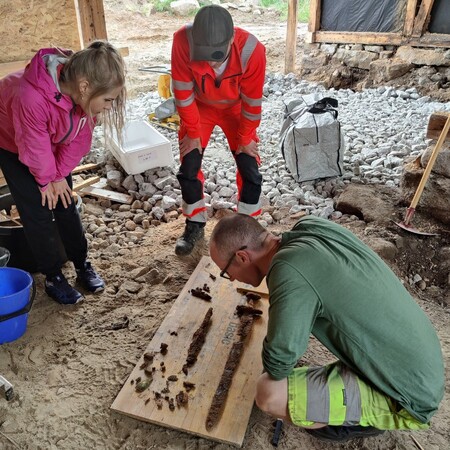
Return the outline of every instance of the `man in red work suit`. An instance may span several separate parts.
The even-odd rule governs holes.
[[[207,215],[203,189],[204,177],[201,169],[202,157],[214,127],[218,125],[225,134],[237,166],[238,212],[253,216],[260,214],[260,198],[262,177],[257,168],[260,162],[256,130],[260,123],[262,98],[266,64],[265,49],[255,36],[233,25],[232,17],[225,8],[211,4],[200,9],[196,15],[193,23],[183,27],[174,34],[171,60],[173,91],[181,121],[179,140],[181,165],[177,177],[181,186],[183,202],[182,206],[186,221],[185,231],[177,241],[175,251],[177,255],[189,255],[198,240],[203,238]]]

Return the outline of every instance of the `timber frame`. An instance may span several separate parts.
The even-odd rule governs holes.
[[[391,45],[395,46],[406,45],[418,47],[441,47],[450,48],[450,34],[431,33],[427,32],[434,0],[407,0],[403,30],[397,33],[351,32],[320,31],[321,5],[321,0],[310,0],[310,16],[307,35],[305,42],[310,43],[366,44],[371,45]],[[295,71],[295,42],[297,19],[296,7],[290,5],[298,0],[289,0],[285,69],[286,73]]]

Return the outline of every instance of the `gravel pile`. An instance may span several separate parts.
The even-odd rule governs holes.
[[[405,157],[420,155],[427,146],[425,132],[430,114],[440,110],[450,110],[450,105],[433,101],[428,97],[423,97],[414,89],[398,90],[392,87],[381,87],[360,91],[325,89],[320,85],[308,83],[297,78],[292,74],[286,75],[275,73],[267,75],[264,89],[263,118],[259,130],[262,165],[260,169],[263,176],[263,204],[265,213],[259,218],[264,225],[283,220],[285,216],[303,212],[327,218],[336,218],[343,215],[333,208],[333,197],[349,183],[380,184],[393,187],[398,186]],[[295,181],[286,168],[279,147],[279,132],[283,121],[285,105],[291,100],[310,93],[319,93],[325,97],[335,97],[339,103],[339,118],[345,138],[344,172],[342,177],[299,183]],[[179,161],[176,132],[157,127],[171,142],[175,162],[174,166],[148,170],[141,174],[133,176],[127,175],[110,153],[105,150],[102,129],[96,129],[90,160],[104,161],[108,183],[113,189],[133,195],[136,201],[133,205],[113,205],[120,210],[123,221],[119,223],[111,217],[118,231],[135,232],[164,221],[177,219],[181,202],[181,191],[176,177]],[[211,216],[215,210],[235,207],[237,191],[234,160],[228,150],[225,137],[217,127],[212,136],[203,161],[203,170],[205,177],[205,195]],[[128,102],[128,119],[144,119],[162,102],[157,93],[148,93]],[[112,215],[109,209],[106,214]]]

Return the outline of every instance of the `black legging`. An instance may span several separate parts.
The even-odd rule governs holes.
[[[47,206],[42,206],[41,193],[35,180],[27,167],[19,161],[18,155],[0,148],[0,165],[20,215],[25,235],[34,257],[39,271],[46,275],[51,276],[58,274],[61,270],[63,262],[59,251],[58,239],[61,239],[68,259],[72,261],[77,268],[81,268],[87,257],[87,243],[79,214],[73,201],[66,209],[59,200],[53,212],[49,210]],[[70,174],[66,179],[68,184],[72,189],[72,178]]]

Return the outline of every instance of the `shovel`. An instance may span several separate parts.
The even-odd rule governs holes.
[[[422,194],[424,188],[439,152],[445,140],[450,127],[450,113],[439,136],[439,138],[433,150],[429,161],[424,171],[421,179],[411,203],[406,212],[404,220],[400,223],[394,222],[399,227],[409,232],[420,235],[431,236],[438,235],[435,233],[429,233],[418,230],[411,225],[411,221],[414,215],[416,207]]]

